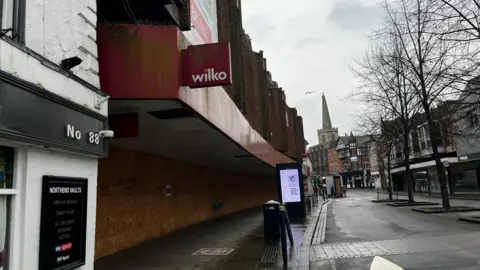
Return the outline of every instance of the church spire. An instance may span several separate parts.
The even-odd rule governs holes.
[[[332,129],[332,125],[330,117],[326,100],[325,96],[322,92],[322,129]]]

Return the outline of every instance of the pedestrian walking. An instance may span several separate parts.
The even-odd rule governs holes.
[[[330,187],[331,192],[331,196],[333,199],[335,190],[334,185],[331,185],[331,189]]]
[[[347,190],[346,186],[343,186],[342,188],[343,196],[346,197],[346,190]]]

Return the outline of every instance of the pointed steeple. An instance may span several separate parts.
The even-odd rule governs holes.
[[[332,129],[332,125],[330,117],[326,100],[325,96],[322,92],[322,129]]]

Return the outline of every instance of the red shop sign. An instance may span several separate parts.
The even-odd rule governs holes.
[[[215,86],[228,85],[232,84],[231,57],[230,44],[227,42],[206,44],[190,46],[182,52],[182,86],[188,86],[191,88],[195,88]]]

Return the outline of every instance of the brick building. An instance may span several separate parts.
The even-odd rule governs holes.
[[[296,160],[301,161],[306,148],[303,131],[303,118],[297,115],[296,109],[288,107],[284,92],[273,79],[267,68],[267,61],[263,55],[263,51],[256,52],[252,50],[252,42],[250,37],[243,28],[241,9],[241,0],[217,0],[217,10],[219,41],[226,41],[230,42],[232,58],[233,85],[226,87],[226,91],[255,130],[277,150]]]
[[[108,106],[109,126],[116,134],[110,141],[109,157],[99,161],[96,205],[95,259],[101,258],[193,224],[260,205],[276,196],[275,167],[277,163],[292,162],[302,148],[296,142],[304,144],[301,118],[286,105],[284,93],[272,79],[262,53],[252,52],[250,41],[242,28],[240,0],[219,1],[203,0],[175,1],[165,6],[163,1],[130,1],[130,5],[137,18],[132,19],[122,2],[97,1],[99,10],[98,45],[101,87],[109,95]],[[183,61],[189,49],[201,47],[219,47],[219,42],[230,42],[232,85],[226,86],[213,85],[193,88],[181,83],[190,66]],[[288,136],[286,110],[292,111],[292,132]]]
[[[340,136],[336,144],[336,150],[338,153],[338,157],[341,161],[342,165],[341,174],[344,185],[349,185],[351,189],[352,187],[359,188],[368,186],[370,182],[370,167],[368,155],[368,144],[370,141],[370,136],[354,136],[352,132],[349,136]]]
[[[338,153],[335,148],[335,142],[333,142],[332,145],[334,147],[329,148],[328,151],[328,169],[330,174],[338,174],[342,172],[342,163],[339,157]]]

